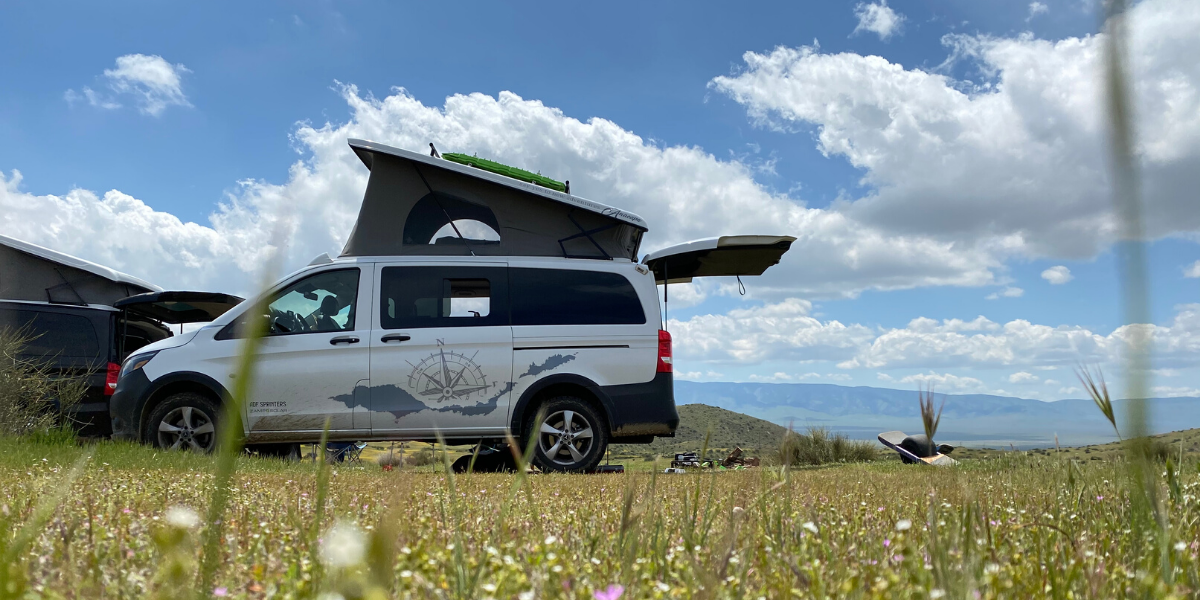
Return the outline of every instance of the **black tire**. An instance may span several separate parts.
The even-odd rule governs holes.
[[[606,423],[590,404],[575,396],[560,396],[545,401],[528,418],[525,428],[527,435],[535,436],[533,461],[542,471],[573,472],[584,472],[594,469],[602,459],[608,443],[608,433]],[[568,420],[571,435],[564,439],[562,433]],[[541,416],[542,422],[535,422]]]
[[[184,392],[170,396],[154,407],[147,420],[143,436],[143,440],[157,447],[167,449],[187,449],[210,454],[217,446],[220,430],[220,415],[218,405],[206,396],[191,392]]]

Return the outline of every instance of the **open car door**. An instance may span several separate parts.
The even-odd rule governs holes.
[[[697,277],[722,276],[751,276],[760,275],[768,268],[778,263],[782,256],[797,238],[789,236],[741,235],[702,239],[662,249],[647,255],[642,261],[654,274],[657,283],[686,283]]]
[[[211,292],[177,291],[161,291],[144,293],[124,298],[115,302],[113,307],[121,309],[165,323],[178,324],[204,322],[212,321],[242,302],[243,298],[227,294]]]

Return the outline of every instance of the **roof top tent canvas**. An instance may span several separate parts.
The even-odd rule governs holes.
[[[349,144],[371,173],[357,221],[341,256],[450,255],[507,256],[564,256],[576,258],[624,258],[636,262],[646,223],[637,215],[561,192],[461,164],[368,141],[350,139]]]
[[[79,305],[94,304],[112,306],[117,300],[136,294],[162,290],[158,286],[98,264],[6,236],[0,235],[0,299],[34,301]]]

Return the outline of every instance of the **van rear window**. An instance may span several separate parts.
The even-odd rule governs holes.
[[[91,321],[85,317],[60,313],[9,309],[0,309],[0,330],[7,329],[23,331],[30,341],[26,344],[24,354],[33,356],[93,359],[101,355],[98,335]]]
[[[578,270],[519,268],[510,268],[512,325],[583,325],[644,324],[646,320],[641,301],[630,281],[621,274]]]

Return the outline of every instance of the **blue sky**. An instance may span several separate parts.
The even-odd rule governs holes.
[[[673,307],[680,371],[696,379],[807,381],[910,388],[929,380],[945,391],[996,392],[1046,399],[1078,396],[1069,367],[1079,361],[1112,365],[1122,346],[1113,331],[1121,324],[1099,111],[1093,94],[1099,16],[1092,2],[895,1],[885,3],[663,3],[621,6],[545,3],[457,5],[368,2],[278,2],[178,5],[144,2],[63,5],[25,3],[0,6],[0,170],[4,175],[0,232],[83,256],[169,286],[247,292],[276,207],[287,206],[298,213],[287,266],[300,266],[319,251],[336,251],[353,221],[363,175],[343,146],[349,133],[417,149],[432,139],[443,149],[475,152],[571,181],[577,194],[640,212],[652,223],[646,248],[723,233],[786,233],[803,238],[784,263],[740,297],[712,281]],[[1145,170],[1151,205],[1152,311],[1165,345],[1160,393],[1200,395],[1194,355],[1200,340],[1199,277],[1195,198],[1200,129],[1193,116],[1200,74],[1175,54],[1200,46],[1186,31],[1197,10],[1185,0],[1146,0],[1135,9],[1135,31],[1169,41],[1132,47],[1144,73]],[[616,181],[602,152],[619,150],[639,162]],[[692,199],[683,189],[703,179],[715,192]],[[733,219],[703,207],[729,207],[746,199]],[[1009,332],[1014,321],[1047,329]],[[1042,275],[1060,265],[1069,275]]]

